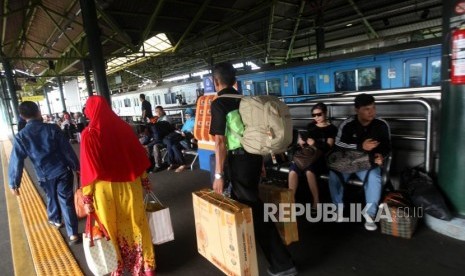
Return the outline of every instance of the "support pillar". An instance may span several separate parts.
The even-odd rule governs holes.
[[[96,13],[95,0],[80,0],[84,29],[86,33],[90,56],[92,64],[94,78],[94,82],[97,94],[103,96],[108,102],[111,106],[110,94],[106,77],[105,64],[104,62],[101,44],[99,27],[97,23],[97,17]]]
[[[61,76],[58,76],[57,79],[59,89],[60,93],[61,103],[62,103],[63,111],[67,111],[65,101],[64,93],[63,89],[63,85],[62,81]]]
[[[2,61],[3,66],[5,73],[7,88],[9,92],[9,96],[12,106],[14,118],[13,122],[18,123],[19,119],[19,107],[18,100],[15,87],[12,70],[9,61],[3,58]]]
[[[92,65],[90,61],[91,60],[85,59],[81,62],[83,63],[84,73],[86,84],[88,95],[89,97],[93,95],[93,87],[91,79],[91,75],[90,70]]]
[[[47,105],[48,113],[51,117],[52,114],[50,105],[50,101],[49,100],[47,88],[44,88],[43,90],[43,94],[44,93]]]
[[[440,187],[459,216],[465,217],[465,171],[463,168],[465,161],[465,85],[456,85],[451,83],[450,68],[451,68],[450,51],[452,34],[462,21],[458,18],[460,14],[456,13],[455,5],[461,3],[457,1],[443,1],[443,14],[442,73],[441,118],[439,173],[438,178]]]

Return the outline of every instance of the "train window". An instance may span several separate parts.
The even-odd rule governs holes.
[[[140,103],[139,99],[135,98],[134,101],[134,106],[139,106],[140,104]]]
[[[122,106],[122,101],[118,101],[119,108],[123,107]]]
[[[421,63],[410,63],[408,68],[409,72],[408,82],[408,87],[417,87],[422,86],[423,82],[423,64]]]
[[[358,81],[357,85],[358,91],[366,90],[370,90],[381,89],[381,85],[380,68],[366,68],[362,69],[357,69]]]
[[[316,88],[316,77],[314,76],[308,76],[307,78],[308,82],[308,86],[309,94],[315,94],[317,93]]]
[[[127,99],[127,98],[123,100],[124,102],[124,107],[130,107],[131,106],[130,99]]]
[[[305,94],[304,83],[304,78],[302,77],[296,77],[295,80],[295,85],[296,91],[295,91],[297,95],[301,95]]]
[[[264,81],[260,81],[262,82],[254,82],[255,94],[256,95],[265,95],[267,94],[266,89],[266,82]]]
[[[433,60],[430,64],[431,67],[429,71],[431,72],[431,85],[440,85],[441,78],[440,73],[441,75],[440,69],[441,71],[441,60],[439,59],[437,60]]]
[[[157,98],[158,98],[158,102],[157,105],[162,105],[160,95],[158,95]]]
[[[281,96],[281,83],[280,79],[269,79],[271,80],[267,80],[268,95]]]
[[[355,70],[353,70],[349,71],[335,72],[335,91],[355,91],[356,87],[356,85]]]
[[[172,93],[166,93],[168,94],[164,94],[165,102],[165,104],[169,104],[173,103],[171,102],[171,98],[170,94]]]

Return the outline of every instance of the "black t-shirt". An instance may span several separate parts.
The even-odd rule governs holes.
[[[212,102],[211,109],[211,122],[209,134],[214,135],[225,135],[226,127],[226,115],[230,112],[239,108],[240,99],[235,98],[231,98],[221,97],[216,99]],[[218,96],[226,94],[240,94],[233,88],[226,88],[218,92]]]
[[[146,118],[152,118],[153,116],[151,105],[149,101],[145,100],[143,101],[142,102],[141,108],[142,112],[145,110],[145,114]],[[143,119],[145,119],[144,117]]]
[[[337,134],[337,128],[333,125],[331,124],[327,126],[323,127],[319,127],[314,123],[309,123],[307,127],[307,130],[308,138],[312,138],[315,142],[315,146],[321,150],[325,152],[326,152],[330,149],[328,144],[327,143],[327,139],[330,138],[335,138]]]

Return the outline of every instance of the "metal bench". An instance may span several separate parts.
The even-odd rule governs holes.
[[[384,164],[382,168],[382,175],[381,175],[383,187],[387,185],[390,185],[389,178],[389,173],[391,166],[392,161],[392,157],[393,156],[389,155],[384,159]],[[289,168],[290,162],[285,162],[285,163],[274,165],[269,169],[273,169],[272,170],[284,173],[289,174]],[[345,183],[348,184],[358,186],[362,186],[364,185],[363,181],[358,178],[355,175],[354,177],[350,177],[348,181]],[[327,174],[322,174],[321,176],[320,174],[320,179],[327,181],[329,180],[329,175]]]

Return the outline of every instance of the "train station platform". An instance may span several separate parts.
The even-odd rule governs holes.
[[[421,222],[411,240],[385,235],[379,231],[369,232],[365,230],[362,223],[312,223],[301,219],[298,223],[300,241],[288,246],[300,275],[451,275],[462,275],[465,270],[465,242],[441,235],[429,229]],[[0,255],[1,275],[92,275],[85,261],[82,244],[67,246],[65,229],[58,230],[48,225],[45,215],[44,194],[37,187],[37,182],[30,163],[26,164],[28,188],[24,186],[21,190],[21,195],[18,199],[9,192],[7,181],[8,151],[11,147],[9,140],[2,140],[0,145],[1,165],[0,175],[5,191],[0,194],[0,244],[2,249]],[[210,186],[209,173],[198,169],[178,173],[164,171],[150,175],[153,190],[162,202],[170,208],[175,236],[175,240],[155,247],[158,276],[217,275],[224,274],[197,252],[192,197],[192,192]],[[260,275],[266,275],[267,263],[260,249],[257,251]],[[84,230],[85,221],[81,220],[79,226],[80,233]],[[78,154],[79,145],[73,145]]]

